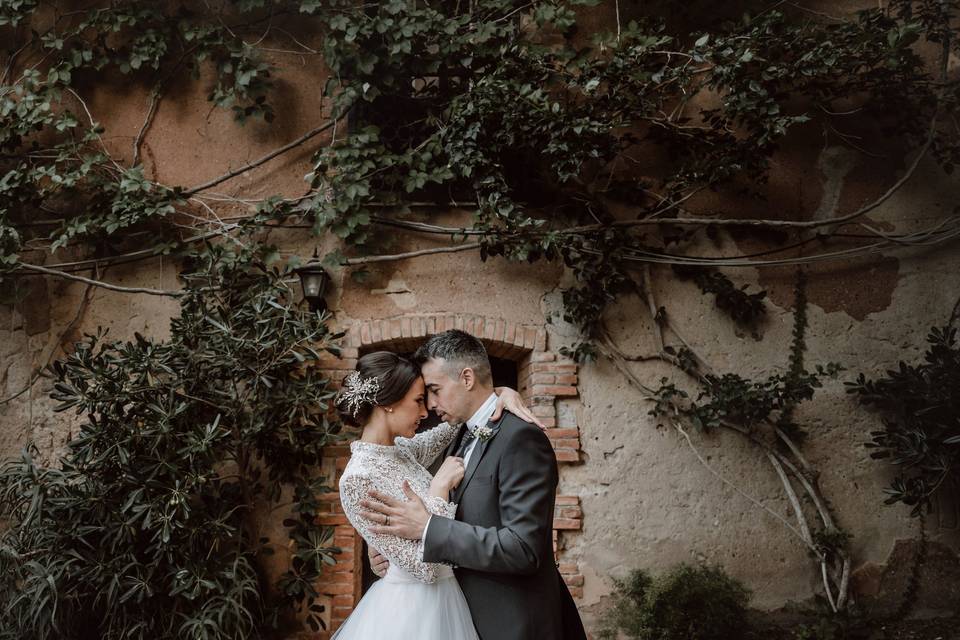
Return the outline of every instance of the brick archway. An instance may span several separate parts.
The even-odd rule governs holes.
[[[398,351],[413,351],[430,336],[451,329],[461,329],[481,339],[491,356],[516,361],[518,368],[518,389],[534,413],[544,424],[560,464],[574,464],[580,461],[580,440],[577,422],[578,370],[576,363],[547,350],[547,330],[542,326],[513,323],[496,318],[465,314],[427,314],[401,316],[358,322],[347,328],[340,359],[329,357],[320,362],[321,369],[337,384],[354,368],[361,353],[379,349]],[[362,541],[343,514],[337,491],[322,496],[328,506],[327,513],[319,517],[319,522],[335,527],[334,544],[342,549],[335,565],[325,570],[317,586],[325,606],[326,631],[308,636],[313,640],[326,640],[347,617],[361,596],[362,564]],[[563,548],[562,532],[581,530],[582,514],[579,497],[557,495],[554,524],[554,551],[558,556]],[[322,474],[334,480],[334,488],[349,459],[349,446],[327,446],[324,451]],[[559,567],[574,597],[582,597],[583,578],[576,564],[560,562]]]

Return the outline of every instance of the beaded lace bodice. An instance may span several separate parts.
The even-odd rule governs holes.
[[[369,491],[376,490],[402,500],[406,499],[402,489],[403,481],[407,480],[415,493],[423,499],[431,514],[452,518],[456,515],[456,505],[440,498],[428,496],[432,477],[426,468],[449,444],[459,431],[457,426],[445,423],[411,438],[396,438],[394,447],[358,441],[351,443],[351,457],[339,482],[339,490],[343,509],[349,521],[369,545],[389,560],[392,567],[400,568],[421,582],[430,583],[449,572],[449,568],[442,565],[422,562],[422,541],[405,539],[390,535],[377,534],[370,531],[370,522],[360,516],[360,501],[367,498]]]

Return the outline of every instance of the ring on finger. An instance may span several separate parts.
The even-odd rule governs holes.
[[[385,526],[389,526],[389,515],[385,515],[384,527]]]

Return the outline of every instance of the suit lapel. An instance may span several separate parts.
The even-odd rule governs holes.
[[[503,421],[503,414],[500,419],[495,423],[488,423],[488,426],[494,430],[493,434],[485,440],[477,443],[470,457],[469,463],[466,469],[464,478],[456,490],[453,501],[459,502],[467,486],[475,473],[480,461],[493,439],[499,432],[500,423]]]

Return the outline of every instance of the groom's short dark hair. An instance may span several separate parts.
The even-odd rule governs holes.
[[[455,329],[451,329],[435,335],[428,339],[424,344],[419,347],[414,356],[415,362],[420,365],[431,359],[440,358],[444,359],[448,373],[452,377],[457,378],[461,370],[468,367],[472,369],[478,381],[482,384],[492,384],[492,375],[490,362],[486,351],[481,341],[468,333]]]

